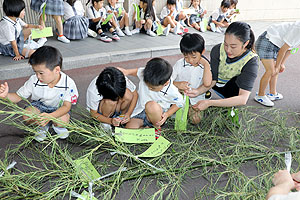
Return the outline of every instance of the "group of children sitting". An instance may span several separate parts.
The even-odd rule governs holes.
[[[43,1],[31,0],[31,8],[40,14],[39,25],[33,25],[27,24],[23,21],[25,14],[25,4],[23,0],[4,0],[3,4],[3,8],[5,15],[0,22],[0,54],[7,56],[12,56],[14,60],[19,60],[31,56],[35,49],[44,45],[47,40],[46,38],[41,38],[36,42],[30,39],[31,29],[36,28],[41,29],[45,28],[46,14],[51,15],[55,21],[57,30],[58,40],[65,43],[70,43],[70,40],[74,40],[83,39],[89,36],[94,37],[105,42],[110,42],[113,40],[118,40],[125,35],[130,36],[142,32],[150,36],[163,35],[167,36],[171,31],[175,34],[181,34],[188,31],[185,27],[190,26],[199,31],[211,30],[215,32],[222,32],[229,24],[231,19],[239,12],[235,9],[237,4],[237,0],[222,0],[221,7],[213,12],[209,18],[208,23],[204,21],[204,15],[208,12],[200,6],[201,0],[192,0],[188,9],[183,9],[183,0],[167,0],[166,6],[162,10],[158,18],[155,6],[155,0],[140,0],[139,5],[135,5],[133,9],[133,29],[130,31],[129,15],[123,7],[116,2],[119,0],[108,0],[108,4],[104,7],[104,0],[89,0],[87,3],[86,13],[87,17],[85,17],[85,10],[80,0],[53,0],[54,3],[43,4]],[[110,31],[111,37],[105,33]],[[62,23],[62,15],[65,19]]]
[[[183,94],[192,88],[196,88],[203,84],[206,87],[210,85],[212,81],[212,76],[209,63],[206,58],[201,55],[204,51],[205,45],[203,37],[197,33],[191,34],[187,33],[182,38],[180,44],[180,49],[185,58],[179,59],[173,68],[166,60],[159,58],[154,58],[147,62],[145,68],[128,69],[109,67],[105,68],[100,74],[91,81],[86,93],[86,104],[91,116],[100,122],[106,128],[112,126],[121,126],[128,128],[155,127],[158,133],[166,120],[185,104],[184,98]],[[34,117],[24,116],[25,123],[40,126],[35,136],[35,140],[42,141],[46,138],[46,134],[51,124],[53,129],[61,139],[68,137],[69,133],[64,124],[69,122],[70,118],[70,112],[72,104],[76,104],[78,97],[78,91],[74,82],[69,76],[62,72],[62,57],[60,53],[56,48],[48,46],[44,46],[37,49],[29,59],[29,63],[35,73],[29,79],[16,93],[9,93],[9,88],[6,82],[0,85],[0,97],[8,99],[16,103],[31,96],[31,104],[25,109],[30,113],[35,114]],[[201,119],[201,114],[190,107],[189,115],[192,123],[198,123]],[[137,91],[136,86],[127,78],[128,74],[139,78],[139,86]],[[206,98],[203,94],[194,98],[190,98],[190,104],[194,105],[197,101]]]

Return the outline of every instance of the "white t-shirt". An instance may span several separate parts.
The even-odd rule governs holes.
[[[73,10],[71,5],[68,3],[64,1],[63,4],[64,2],[64,19],[67,20],[70,18],[75,16],[75,14]],[[81,16],[85,16],[84,15],[85,12],[82,4],[80,0],[79,2],[78,0],[74,3],[74,7],[77,13],[77,15]]]
[[[94,110],[98,110],[99,104],[99,102],[103,99],[102,95],[100,95],[97,88],[96,83],[98,76],[91,81],[91,82],[87,90],[86,98],[87,110],[91,111],[90,110],[90,109]],[[136,90],[136,87],[133,82],[131,82],[125,75],[126,83],[126,88],[133,92]]]
[[[174,82],[179,81],[186,81],[190,83],[190,87],[193,88],[198,88],[203,82],[202,77],[203,79],[204,67],[201,65],[200,65],[196,67],[193,66],[187,62],[186,62],[184,58],[181,59],[176,62],[176,63],[173,67],[172,80],[173,78]],[[190,98],[190,101],[191,105],[197,104],[196,103],[200,100],[204,100],[205,98],[205,94],[202,94],[194,98]]]
[[[121,6],[123,12],[123,9],[120,4],[115,4],[115,7],[108,5],[105,6],[106,11],[110,11],[117,12],[119,13],[119,9]]]
[[[180,108],[184,106],[184,102],[183,97],[179,92],[177,88],[173,84],[172,77],[170,80],[169,84],[162,89],[161,91],[157,92],[150,90],[146,84],[145,83],[143,78],[143,74],[144,68],[139,68],[137,74],[137,75],[139,79],[139,91],[138,89],[139,98],[136,106],[131,116],[134,116],[142,112],[145,108],[146,103],[150,101],[154,101],[158,103],[162,108],[164,112],[169,109],[172,104],[176,104]]]
[[[176,8],[177,12],[178,12],[182,11],[183,7],[183,1],[181,0],[176,0]]]
[[[224,18],[226,14],[227,13],[223,13],[221,9],[221,8],[218,9],[213,11],[211,15],[212,20],[217,20],[221,14]]]
[[[32,75],[25,83],[16,93],[21,97],[25,98],[29,98],[31,95],[31,100],[40,101],[46,105],[47,106],[55,107],[59,107],[61,100],[71,102],[72,104],[76,104],[78,97],[78,91],[74,81],[68,76],[64,73],[60,71],[61,77],[59,81],[53,88],[49,88],[48,84],[41,83],[38,79],[36,75]]]
[[[291,192],[287,195],[275,195],[271,196],[268,200],[299,200],[300,198],[300,192]]]
[[[92,19],[100,17],[102,17],[106,18],[106,9],[103,7],[97,11],[93,6],[89,5],[87,8],[87,13],[88,19]]]
[[[8,17],[6,16],[4,16],[0,22],[0,43],[4,45],[10,44],[10,42],[15,40],[18,38],[22,30],[22,26],[23,27],[27,25],[22,19],[18,18],[16,20],[16,22],[15,22]],[[15,30],[17,30],[17,38],[15,36]]]
[[[267,33],[266,37],[274,44],[278,47],[281,48],[286,42],[291,48],[296,48],[300,46],[300,21],[295,21],[297,22],[286,22],[278,24],[272,25],[267,29]]]
[[[170,10],[166,7],[168,6],[163,7],[163,8],[160,15],[161,21],[163,19],[170,14]],[[176,9],[175,9],[172,14],[171,16],[172,16],[176,17],[178,13],[177,13]]]

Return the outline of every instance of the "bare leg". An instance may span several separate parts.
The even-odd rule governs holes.
[[[56,23],[56,26],[58,30],[59,35],[63,35],[63,27],[61,17],[62,16],[54,15],[52,16]]]
[[[40,110],[35,107],[27,107],[26,110],[29,114],[40,114]],[[39,120],[35,119],[32,119],[27,116],[23,116],[23,118],[25,122],[25,123],[29,125],[30,124],[34,124]]]
[[[159,129],[160,127],[161,126],[157,126],[156,123],[160,121],[162,118],[163,111],[161,107],[157,102],[153,101],[150,101],[146,103],[145,108],[146,114],[148,119],[153,125],[155,127]]]
[[[278,78],[278,74],[276,75],[271,77],[269,84],[270,89],[270,93],[273,94],[277,94],[276,87]]]
[[[143,127],[143,120],[141,119],[135,118],[131,118],[129,122],[126,124],[126,128],[133,129],[137,129]]]
[[[153,23],[151,19],[147,19],[147,20],[145,24],[145,29],[147,30],[151,29]]]
[[[169,16],[165,17],[165,18],[163,22],[163,25],[166,26],[169,24],[171,25],[171,28],[174,28],[176,25],[170,16]]]
[[[275,70],[275,61],[271,59],[263,59],[261,60],[266,71],[265,72],[260,81],[259,91],[258,94],[259,96],[263,96],[265,95],[265,91],[271,79],[272,75]]]

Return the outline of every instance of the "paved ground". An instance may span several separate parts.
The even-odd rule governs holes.
[[[81,41],[73,41],[69,44],[65,44],[58,41],[54,38],[49,38],[46,44],[48,45],[57,47],[61,52],[64,58],[64,69],[71,69],[91,66],[116,62],[118,62],[161,56],[165,56],[179,54],[179,42],[181,37],[170,33],[167,37],[163,36],[155,37],[153,38],[144,34],[140,34],[130,37],[123,37],[119,42],[105,43],[92,38],[87,38]],[[14,61],[9,57],[0,56],[0,76],[2,80],[27,76],[32,73],[31,69],[27,63],[29,60]],[[223,34],[215,33],[209,31],[201,34],[204,38],[206,43],[206,49],[209,51],[214,45],[223,41]],[[264,30],[265,32],[266,28],[275,22],[269,21],[249,21],[248,23],[250,24],[257,38]],[[197,32],[193,29],[189,28],[189,32]]]

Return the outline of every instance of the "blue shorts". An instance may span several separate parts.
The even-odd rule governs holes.
[[[149,127],[153,127],[152,123],[147,119],[147,114],[146,116],[145,108],[142,112],[132,117],[133,118],[135,118],[143,120],[143,125],[144,127],[148,126]]]
[[[38,109],[40,109],[38,110],[42,113],[52,113],[58,109],[57,107],[53,107],[45,105],[45,104],[40,101],[32,101],[31,104],[32,106]]]
[[[267,32],[265,31],[264,33],[259,36],[255,44],[255,48],[256,52],[260,58],[261,59],[272,59],[276,60],[277,58],[278,53],[280,49],[280,48],[275,45],[267,38],[266,37]]]

